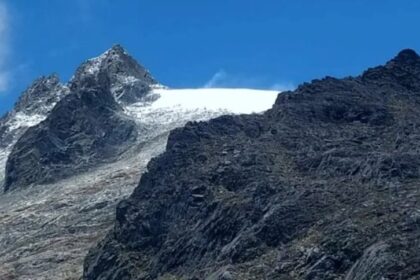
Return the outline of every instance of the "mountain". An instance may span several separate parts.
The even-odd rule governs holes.
[[[192,122],[170,132],[165,152],[150,161],[132,195],[118,203],[115,224],[104,240],[91,250],[85,261],[83,279],[332,279],[360,280],[369,279],[420,279],[420,212],[419,207],[420,159],[420,58],[413,50],[404,50],[385,65],[369,69],[359,76],[340,79],[329,77],[301,85],[294,91],[280,94],[272,108],[263,114],[224,116],[205,122]]]
[[[135,122],[123,115],[123,108],[119,103],[125,103],[139,101],[157,84],[148,71],[141,66],[120,46],[116,45],[97,58],[91,59],[82,64],[76,71],[68,86],[70,93],[53,109],[44,122],[29,129],[17,142],[14,146],[7,161],[4,187],[6,192],[16,186],[23,187],[30,184],[38,184],[55,182],[66,177],[76,174],[100,163],[114,160],[133,145],[137,137]],[[23,105],[16,108],[24,107],[28,100]]]
[[[190,121],[208,120],[224,114],[260,112],[272,107],[278,92],[246,89],[170,89],[162,85],[141,65],[118,44],[96,58],[90,59],[82,64],[68,83],[61,84],[55,76],[39,79],[23,95],[12,111],[3,118],[0,124],[1,137],[0,160],[6,162],[4,190],[0,195],[0,279],[79,279],[82,274],[82,263],[89,249],[102,239],[113,224],[116,204],[132,192],[150,160],[164,151],[169,131]]]

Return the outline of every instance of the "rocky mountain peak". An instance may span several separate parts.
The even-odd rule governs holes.
[[[115,45],[98,57],[87,60],[79,67],[67,86],[61,85],[57,76],[53,75],[39,79],[28,89],[19,102],[16,108],[37,108],[37,104],[41,104],[45,109],[43,114],[37,113],[33,116],[28,114],[16,117],[0,126],[0,137],[9,139],[7,149],[7,156],[2,157],[3,166],[7,157],[4,187],[6,191],[17,186],[23,187],[28,185],[52,182],[82,172],[91,167],[114,160],[127,151],[136,140],[137,136],[137,129],[134,122],[122,114],[123,106],[149,98],[148,94],[158,83],[145,68],[138,63],[119,45]],[[68,93],[65,98],[49,99],[50,92]],[[19,128],[19,133],[10,133],[15,127]]]
[[[68,88],[60,83],[59,77],[55,74],[47,76],[43,76],[34,81],[22,94],[15,106],[14,111],[29,114],[44,114],[51,110],[55,105],[62,97],[68,93]]]
[[[90,168],[116,159],[132,146],[137,137],[137,130],[134,121],[123,115],[121,103],[126,102],[135,102],[150,91],[151,85],[156,83],[147,71],[134,60],[122,47],[117,45],[98,57],[88,60],[80,66],[75,75],[69,83],[68,90],[69,94],[49,110],[49,114],[44,114],[20,136],[13,146],[7,159],[4,180],[4,191],[35,184],[50,183],[75,174],[83,172]],[[37,103],[28,96],[37,95],[49,95],[43,92],[49,92],[53,89],[62,87],[55,75],[37,80],[23,97],[26,101],[21,103],[32,105]],[[25,123],[29,118],[24,118]]]
[[[76,73],[69,83],[75,85],[80,84],[83,80],[88,79],[99,82],[99,73],[102,72],[106,74],[110,82],[110,89],[116,101],[120,103],[133,103],[144,98],[151,89],[159,84],[152,76],[148,70],[137,62],[134,58],[130,56],[126,50],[120,45],[115,45],[100,56],[88,60],[81,65],[76,71]]]
[[[121,59],[125,57],[131,57],[127,51],[123,46],[119,44],[116,44],[111,47],[111,48],[107,50],[104,54],[108,55],[108,57],[119,58]]]

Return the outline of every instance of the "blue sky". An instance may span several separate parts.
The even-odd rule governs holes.
[[[383,63],[392,57],[402,48],[413,48],[420,51],[420,0],[341,0],[296,0],[292,1],[274,0],[214,0],[210,1],[184,0],[79,0],[65,1],[37,0],[0,0],[0,114],[10,108],[21,92],[37,77],[55,72],[65,81],[69,79],[77,66],[84,60],[98,55],[116,43],[120,43],[164,84],[174,88],[211,86],[216,87],[243,87],[277,89],[292,87],[302,82],[327,75],[336,76],[356,75],[367,67]]]

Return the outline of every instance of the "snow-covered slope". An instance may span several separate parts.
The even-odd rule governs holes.
[[[222,110],[226,110],[230,112],[238,114],[245,113],[257,113],[266,110],[272,106],[278,93],[277,91],[260,90],[240,88],[213,88],[191,89],[163,89],[155,89],[153,93],[160,95],[159,99],[150,106],[154,109],[161,108],[180,108],[186,110],[203,109],[215,111]]]
[[[270,108],[274,102],[278,92],[272,91],[248,89],[228,89],[224,88],[216,89],[178,89],[156,88],[150,94],[152,102],[138,102],[125,107],[125,112],[136,121],[143,132],[140,136],[143,140],[150,139],[170,130],[184,125],[189,121],[204,121],[225,114],[259,113]]]

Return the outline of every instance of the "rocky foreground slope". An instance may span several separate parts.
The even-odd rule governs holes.
[[[208,122],[193,122],[171,133],[164,153],[151,161],[133,194],[118,204],[115,225],[102,242],[85,258],[84,279],[337,279],[353,280],[382,279],[420,279],[420,103],[420,58],[413,50],[404,50],[385,65],[369,69],[360,76],[338,79],[329,77],[300,86],[296,91],[279,95],[272,109],[261,115],[224,116]]]

